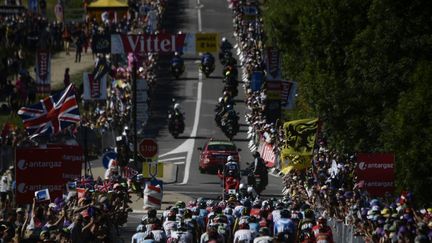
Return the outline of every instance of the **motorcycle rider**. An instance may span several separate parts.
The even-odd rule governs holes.
[[[172,130],[174,127],[176,121],[179,122],[180,122],[180,130],[183,131],[184,127],[184,120],[183,115],[180,109],[181,109],[180,105],[179,103],[175,103],[172,109],[172,110],[169,111],[169,130]]]
[[[184,72],[184,62],[182,58],[181,57],[179,52],[175,52],[174,55],[174,56],[171,60],[171,69],[172,73],[174,71],[174,67],[179,66],[180,68],[179,72],[180,74]]]
[[[201,60],[201,64],[202,66],[209,65],[212,69],[214,68],[215,60],[212,54],[208,52],[206,52],[202,55]]]
[[[264,161],[260,156],[259,152],[255,151],[253,154],[254,159],[252,164],[253,168],[253,171],[254,175],[259,175],[261,179],[260,184],[261,185],[255,185],[257,186],[257,190],[259,193],[263,191],[268,184],[268,173],[266,165]]]
[[[231,176],[239,180],[241,179],[240,174],[240,167],[238,163],[238,162],[235,161],[233,155],[232,157],[231,155],[227,157],[227,163],[225,163],[223,173],[223,178],[226,178],[227,176]]]
[[[226,37],[222,37],[221,42],[220,48],[222,52],[226,51],[230,51],[233,47],[231,43],[228,41]]]

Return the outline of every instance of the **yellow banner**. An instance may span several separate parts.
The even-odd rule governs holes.
[[[285,144],[284,149],[286,149],[286,153],[296,155],[312,155],[313,149],[315,144],[315,140],[318,126],[318,118],[308,119],[297,120],[285,122],[283,126],[285,135]]]
[[[195,34],[196,52],[218,52],[219,42],[219,34],[217,33],[197,33]]]
[[[291,121],[284,123],[283,127],[285,134],[285,143],[280,155],[281,155],[281,168],[282,172],[286,174],[294,170],[300,170],[309,168],[311,165],[312,156],[315,143],[316,135],[318,127],[318,121],[317,117],[312,119],[304,119]]]

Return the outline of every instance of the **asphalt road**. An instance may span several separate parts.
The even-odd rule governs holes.
[[[178,164],[178,183],[164,186],[164,191],[174,191],[178,193],[182,193],[195,198],[199,197],[216,198],[221,195],[222,189],[219,178],[215,175],[201,174],[198,169],[199,155],[198,147],[202,147],[209,138],[216,138],[227,139],[214,122],[214,110],[218,97],[222,96],[223,85],[222,80],[222,66],[214,53],[217,60],[216,69],[209,78],[199,74],[199,56],[184,55],[186,70],[179,80],[175,80],[169,70],[169,64],[170,56],[162,56],[160,60],[159,75],[158,81],[151,99],[151,117],[145,130],[145,136],[155,137],[158,143],[161,160],[168,160]],[[229,39],[231,43],[235,44],[232,34],[232,11],[228,9],[226,1],[202,0],[171,0],[168,4],[164,19],[163,28],[170,33],[181,31],[185,33],[192,32],[218,32]],[[244,120],[245,109],[243,88],[239,84],[239,95],[236,99],[235,110],[239,112],[241,126],[240,131],[234,138],[235,145],[241,149],[240,156],[241,167],[246,167],[246,163],[253,160],[248,146],[247,133],[247,127]],[[185,131],[178,139],[174,139],[169,133],[167,127],[167,112],[173,97],[180,103],[185,116]],[[269,176],[269,184],[262,196],[276,196],[281,194],[281,178]],[[130,218],[126,228],[130,230],[137,225],[142,214],[135,212]],[[127,241],[127,236],[133,232],[125,232],[121,237]]]

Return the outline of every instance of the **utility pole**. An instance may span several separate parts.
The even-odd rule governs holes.
[[[133,132],[133,157],[135,168],[138,168],[138,164],[137,162],[138,158],[137,153],[137,143],[138,145],[137,136],[137,128],[138,130],[137,123],[137,66],[136,59],[135,55],[133,55],[132,68],[132,93],[133,91],[132,100],[132,112]]]

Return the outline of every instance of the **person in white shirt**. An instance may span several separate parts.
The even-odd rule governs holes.
[[[273,237],[270,236],[270,232],[269,228],[265,227],[261,228],[260,227],[259,234],[260,234],[259,237],[255,238],[253,242],[254,243],[269,243],[273,242]]]
[[[253,241],[253,237],[251,232],[249,229],[249,225],[247,221],[248,220],[240,220],[239,225],[239,230],[238,230],[235,232],[233,242],[236,243],[252,243]]]

